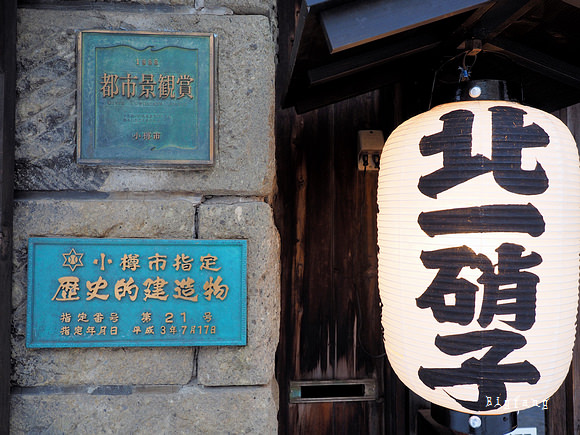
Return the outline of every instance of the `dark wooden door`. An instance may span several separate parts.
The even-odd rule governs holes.
[[[301,116],[287,116],[285,125],[279,125],[279,222],[283,229],[283,309],[278,371],[281,394],[281,433],[384,433],[384,380],[385,360],[380,321],[380,309],[377,286],[376,205],[377,172],[358,171],[357,131],[380,127],[378,93],[375,92]],[[337,402],[333,398],[312,403],[289,403],[290,383],[300,381],[333,381],[335,386],[344,380],[373,383],[377,398],[360,401],[360,394],[339,386],[329,394],[333,397],[353,397]]]
[[[275,202],[276,217],[282,240],[282,310],[280,340],[277,358],[277,379],[280,386],[280,434],[373,434],[406,435],[415,432],[415,417],[417,409],[427,405],[405,387],[392,371],[384,352],[377,273],[377,192],[378,172],[358,169],[358,131],[363,130],[382,130],[386,137],[400,122],[421,111],[420,106],[428,104],[413,96],[414,84],[381,89],[300,115],[290,109],[278,110],[276,121],[278,192]],[[322,401],[310,403],[295,403],[290,399],[292,382],[339,382],[345,381],[373,383],[377,397],[371,400]]]
[[[276,218],[282,241],[282,307],[280,341],[277,357],[277,378],[280,389],[279,433],[284,434],[407,434],[409,429],[408,392],[391,370],[384,353],[380,316],[381,312],[377,279],[376,217],[377,172],[358,171],[358,130],[383,130],[387,135],[402,118],[395,90],[378,90],[300,115],[292,109],[281,109],[279,102],[289,70],[288,62],[300,1],[280,0],[278,6],[280,32],[277,83],[276,148],[278,193],[274,201]],[[320,394],[326,398],[313,402],[290,399],[295,392],[290,386],[296,383],[311,382],[322,389],[329,383],[338,387]],[[345,381],[375,389],[374,397],[361,400],[360,392],[341,385]],[[334,400],[338,396],[344,396],[343,401]]]

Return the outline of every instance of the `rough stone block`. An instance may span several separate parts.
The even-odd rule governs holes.
[[[11,433],[74,434],[154,434],[239,434],[252,433],[268,435],[277,433],[277,392],[271,386],[239,388],[206,388],[199,386],[186,386],[173,393],[139,392],[127,394],[13,394],[11,398]]]
[[[199,210],[199,239],[228,238],[240,238],[248,240],[247,286],[248,304],[248,342],[246,346],[201,348],[198,358],[198,381],[204,385],[257,385],[269,383],[274,375],[274,361],[276,348],[278,343],[280,300],[279,238],[273,220],[272,211],[269,205],[260,201],[216,198],[203,203]]]
[[[207,0],[199,1],[197,2],[202,4],[204,8],[211,10],[225,7],[237,14],[256,14],[267,15],[273,12],[276,4],[276,2],[272,0]]]
[[[26,325],[27,253],[28,237],[33,236],[189,239],[193,237],[196,208],[201,198],[166,198],[114,200],[18,200],[15,205],[14,231],[13,320],[12,347],[13,368],[12,379],[15,384],[21,386],[50,385],[124,384],[186,384],[191,380],[195,369],[194,348],[186,348],[27,349],[25,345]]]
[[[272,191],[274,172],[274,71],[275,45],[269,19],[264,16],[222,16],[198,14],[194,8],[179,9],[184,13],[115,12],[115,4],[109,9],[91,10],[19,9],[17,52],[18,59],[15,182],[17,190],[78,190],[111,192],[134,191],[162,191],[265,196]],[[194,170],[130,169],[78,166],[75,161],[76,107],[75,103],[76,81],[76,31],[92,29],[216,33],[218,60],[216,116],[218,120],[216,162],[212,168]]]

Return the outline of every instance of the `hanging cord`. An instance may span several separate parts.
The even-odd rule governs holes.
[[[471,76],[471,71],[477,60],[477,54],[473,54],[471,55],[467,52],[465,52],[463,57],[462,66],[459,67],[460,74],[459,77],[459,82],[462,82],[470,80]],[[466,63],[468,57],[472,57],[473,61],[469,64]]]
[[[440,65],[434,72],[430,96],[428,110],[432,107],[433,96],[438,75],[441,71],[444,68],[450,63],[454,61],[463,56],[462,66],[458,66],[459,72],[460,70],[458,82],[464,81],[469,79],[471,74],[471,70],[473,67],[477,58],[477,54],[468,56],[469,51],[464,51],[447,60]],[[467,57],[473,57],[474,59],[472,63],[468,65],[466,61]]]
[[[431,91],[430,96],[429,104],[428,106],[428,110],[431,109],[432,105],[433,96],[436,82],[437,82],[437,77],[438,75],[445,66],[451,62],[452,62],[463,55],[465,55],[465,52],[462,52],[444,62],[435,70],[433,78]]]
[[[357,316],[356,320],[357,332],[357,344],[366,355],[373,359],[377,359],[386,357],[386,352],[374,356],[364,345],[361,338],[361,327],[362,311],[360,299],[360,290],[355,279],[353,281],[353,285],[355,293]],[[361,205],[359,212],[359,241],[362,240],[362,225],[364,213],[364,206],[366,202],[366,175],[368,163],[368,157],[365,161],[363,156],[363,163],[364,167],[363,176],[363,195]],[[383,304],[379,297],[379,307],[382,313]],[[384,336],[382,322],[381,323],[381,337]],[[355,274],[357,277],[359,274]]]

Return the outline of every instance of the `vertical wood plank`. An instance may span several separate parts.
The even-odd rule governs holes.
[[[580,331],[580,310],[577,315],[576,334],[576,339],[573,353],[573,357],[569,379],[566,386],[567,390],[567,405],[568,411],[567,415],[568,431],[568,435],[576,435],[580,433],[580,345],[579,341]]]
[[[566,410],[566,383],[565,382],[549,400],[546,416],[547,435],[563,435],[567,433]]]
[[[274,201],[275,214],[282,241],[282,315],[281,334],[277,357],[277,377],[280,387],[279,434],[305,433],[328,434],[356,433],[385,434],[384,417],[385,402],[394,403],[394,398],[383,399],[384,363],[377,280],[376,249],[376,173],[362,177],[357,168],[357,132],[361,129],[379,129],[385,121],[380,114],[379,93],[375,92],[298,116],[291,110],[277,110],[276,123],[278,192]],[[297,404],[288,404],[288,381],[293,380],[327,380],[369,378],[376,379],[380,397],[378,401],[358,402],[332,402]],[[288,72],[282,70],[294,31],[285,20],[294,21],[297,2],[293,0],[278,0],[280,23],[280,59],[277,84],[285,82],[278,78]]]
[[[576,336],[572,361],[568,375],[565,382],[566,400],[566,415],[567,435],[577,435],[580,431],[580,345],[579,341],[580,333],[580,310],[577,314],[576,327]],[[560,118],[565,122],[572,133],[578,145],[580,144],[580,103],[560,111],[561,115]]]
[[[579,341],[580,333],[580,311],[577,315],[576,332],[576,338],[573,350],[573,358],[569,373],[565,381],[566,403],[566,423],[567,435],[575,435],[580,433],[580,345]],[[562,121],[566,123],[578,144],[580,144],[580,103],[576,105],[560,110],[559,116]]]
[[[576,392],[574,388],[575,386],[575,380],[578,376],[577,367],[578,363],[577,358],[573,357],[571,365],[564,383],[565,399],[565,409],[564,407],[566,426],[565,425],[566,435],[575,435],[579,432],[575,431],[575,405],[574,401]],[[573,350],[576,350],[576,344]]]
[[[297,349],[298,354],[300,380],[334,379],[334,359],[335,351],[334,332],[332,327],[334,315],[334,296],[332,282],[332,211],[333,205],[332,184],[332,146],[328,139],[331,135],[332,112],[327,109],[309,115],[303,127],[302,134],[298,141],[305,154],[307,176],[306,207],[304,284],[298,295],[301,319],[298,324],[300,345]]]
[[[353,129],[356,122],[350,117],[353,102],[345,101],[334,105],[335,120],[334,125],[334,145],[335,153],[333,177],[333,193],[335,205],[333,213],[333,236],[334,242],[333,261],[333,281],[336,318],[334,325],[337,354],[335,361],[337,379],[356,379],[357,366],[356,327],[354,288],[355,265],[358,261],[355,251],[357,242],[355,235],[359,217],[354,197],[356,183],[355,160],[356,148],[356,134]]]
[[[377,116],[371,112],[376,108],[375,96],[367,96],[361,100],[349,102],[295,117],[292,129],[285,128],[286,138],[279,137],[279,144],[289,145],[290,153],[283,162],[292,169],[278,167],[278,174],[286,173],[285,181],[279,178],[280,190],[288,200],[279,197],[279,219],[283,220],[292,236],[283,235],[282,239],[287,241],[283,253],[283,263],[293,265],[289,278],[283,273],[284,299],[281,343],[278,354],[278,377],[281,387],[280,433],[299,433],[309,427],[309,433],[338,433],[346,427],[364,427],[370,433],[383,433],[383,401],[335,403],[333,409],[341,411],[329,414],[321,404],[283,404],[287,399],[287,381],[292,380],[321,380],[375,378],[382,395],[383,372],[382,339],[376,278],[376,205],[376,175],[360,180],[357,167],[357,130],[369,127],[369,118]],[[364,341],[371,350],[380,355],[375,360],[359,346],[357,329],[359,312],[364,316]],[[359,311],[353,285],[363,286],[359,281],[365,282]],[[367,276],[359,276],[364,270]]]
[[[362,176],[358,169],[358,130],[376,128],[380,128],[380,121],[377,111],[377,93],[373,92],[336,104],[335,138],[334,145],[337,155],[335,162],[335,186],[336,208],[333,214],[335,222],[334,284],[337,302],[336,310],[338,319],[337,330],[338,365],[341,369],[340,377],[351,378],[363,378],[377,371],[373,355],[382,353],[382,338],[380,326],[378,292],[376,284],[377,271],[376,260],[376,198],[377,172],[368,172]]]
[[[296,25],[296,21],[300,5],[300,0],[277,0],[277,6],[279,33],[278,46],[278,65],[276,71],[276,104],[275,125],[278,190],[273,199],[274,214],[281,240],[281,315],[280,336],[276,359],[276,377],[279,387],[279,412],[278,417],[280,434],[292,433],[297,416],[297,408],[289,406],[289,380],[296,377],[295,368],[299,366],[294,359],[295,352],[292,352],[295,325],[291,322],[296,318],[298,307],[294,303],[293,282],[297,281],[300,289],[303,277],[304,261],[304,219],[295,222],[294,218],[297,214],[296,203],[302,203],[305,190],[305,171],[302,159],[295,153],[296,139],[300,125],[296,121],[296,113],[292,110],[280,110],[283,91],[282,87],[289,68],[289,62]],[[299,186],[297,192],[293,190],[295,185]],[[304,216],[302,209],[298,215]],[[296,249],[297,255],[293,256]],[[297,166],[300,170],[296,171]]]
[[[384,362],[377,281],[376,221],[376,202],[377,172],[360,173],[358,169],[358,130],[380,129],[383,122],[379,115],[378,92],[372,92],[335,104],[334,141],[335,156],[334,171],[335,176],[334,241],[333,265],[336,321],[336,379],[375,378],[379,397],[383,397],[383,370]],[[359,433],[384,433],[384,400],[336,404],[335,421],[336,433],[357,433],[356,426],[361,428]]]
[[[373,410],[374,406],[372,402],[352,402],[344,403],[338,402],[334,404],[334,421],[333,434],[338,435],[367,434],[380,434],[384,433],[381,423],[380,418],[369,418],[364,416],[371,416],[375,413]]]
[[[296,413],[297,419],[293,422],[292,429],[286,433],[293,434],[305,434],[328,435],[334,435],[334,428],[332,424],[334,413],[334,408],[333,403],[312,403],[310,404],[291,405],[299,412]]]
[[[10,373],[11,367],[10,354],[12,263],[12,234],[13,198],[14,136],[16,85],[16,36],[17,4],[16,0],[3,0],[0,27],[0,180],[0,433],[8,433],[10,417]]]

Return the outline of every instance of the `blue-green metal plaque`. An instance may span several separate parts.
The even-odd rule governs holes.
[[[29,238],[28,262],[27,346],[32,348],[85,347],[166,346],[246,345],[247,324],[246,266],[247,244],[245,240],[175,240],[52,238]]]
[[[78,42],[78,86],[77,161],[82,164],[145,166],[201,166],[214,164],[214,128],[215,34],[156,33],[99,31],[79,31]]]

